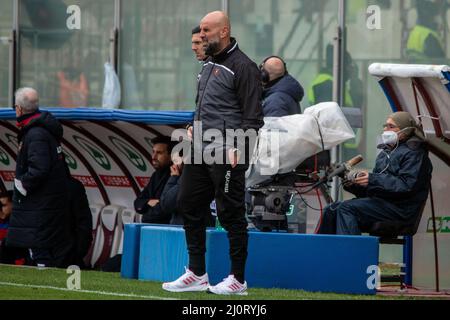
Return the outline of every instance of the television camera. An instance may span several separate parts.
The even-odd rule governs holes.
[[[358,171],[352,170],[354,166],[364,160],[360,154],[346,162],[341,163],[335,166],[330,165],[330,160],[329,151],[324,151],[307,159],[292,172],[284,174],[278,174],[263,182],[248,189],[251,199],[247,206],[248,217],[257,229],[263,231],[281,230],[293,233],[311,233],[307,217],[308,208],[313,210],[322,211],[322,201],[329,205],[333,201],[329,193],[328,182],[335,177],[352,181],[358,175]],[[304,198],[310,196],[316,196],[321,209],[312,208]],[[317,231],[317,222],[314,230]]]

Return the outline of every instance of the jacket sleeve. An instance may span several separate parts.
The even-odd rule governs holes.
[[[289,115],[289,101],[285,98],[283,93],[274,93],[268,97],[264,102],[263,107],[264,116],[267,117],[281,117]]]
[[[243,114],[242,129],[244,130],[253,129],[257,131],[264,125],[263,117],[262,102],[261,103],[262,95],[262,87],[260,73],[255,63],[249,64],[242,63],[237,69],[235,80],[235,85],[241,108]]]
[[[46,180],[50,172],[52,163],[50,145],[47,136],[38,130],[32,130],[33,137],[27,143],[27,149],[26,160],[27,158],[28,169],[22,176],[18,178],[27,192],[29,192],[39,187],[44,180]]]
[[[176,212],[177,206],[177,198],[179,187],[178,183],[179,181],[179,176],[171,176],[168,180],[161,195],[160,201],[160,205],[163,212],[170,216],[175,212]]]
[[[166,212],[162,210],[161,203],[161,202],[152,207],[148,206],[148,210],[145,212],[143,214],[147,223],[163,223],[163,221],[167,222],[167,224],[170,220],[171,214],[167,214]]]
[[[154,222],[158,223],[162,215],[161,207],[159,203],[153,207],[148,206],[148,202],[151,198],[150,186],[152,182],[150,182],[143,190],[139,196],[135,199],[134,203],[135,211],[138,213],[143,215],[143,219],[148,223],[152,223]]]
[[[367,188],[354,184],[348,186],[344,186],[344,190],[345,190],[353,194],[358,198],[368,197],[367,196]]]
[[[149,201],[151,197],[150,193],[151,183],[152,185],[152,180],[150,180],[150,181],[147,185],[138,196],[135,200],[134,203],[134,207],[136,212],[142,214],[146,213],[150,208],[149,204],[148,206],[148,201]]]
[[[401,198],[413,196],[419,181],[421,169],[427,156],[425,152],[410,152],[405,154],[399,166],[399,170],[395,174],[387,173],[369,173],[369,183],[367,188],[368,194],[378,196],[385,198]]]

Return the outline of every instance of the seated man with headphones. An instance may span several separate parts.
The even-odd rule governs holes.
[[[277,56],[269,56],[259,65],[263,87],[263,111],[264,117],[279,117],[301,113],[300,102],[304,95],[304,90],[298,81],[288,74],[286,64],[283,59]]]

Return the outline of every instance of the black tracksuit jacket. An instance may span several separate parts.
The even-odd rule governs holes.
[[[218,129],[225,133],[225,129],[255,129],[256,131],[263,126],[263,115],[261,103],[262,89],[260,72],[255,63],[240,50],[235,39],[232,38],[230,45],[226,48],[219,55],[208,58],[205,62],[199,76],[196,103],[195,121],[202,121],[202,126],[203,132],[208,129]]]

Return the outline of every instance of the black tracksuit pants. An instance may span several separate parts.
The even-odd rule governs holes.
[[[183,170],[178,198],[179,211],[183,216],[189,256],[189,269],[199,276],[205,274],[205,255],[206,249],[205,244],[206,240],[205,211],[200,209],[210,205],[211,200],[215,199],[219,221],[223,228],[227,231],[230,245],[231,271],[239,281],[243,282],[247,252],[248,237],[247,230],[247,221],[245,217],[245,205],[244,201],[245,187],[245,172],[248,165],[238,165],[233,170],[229,164],[215,164],[211,165],[203,164],[186,164]]]

